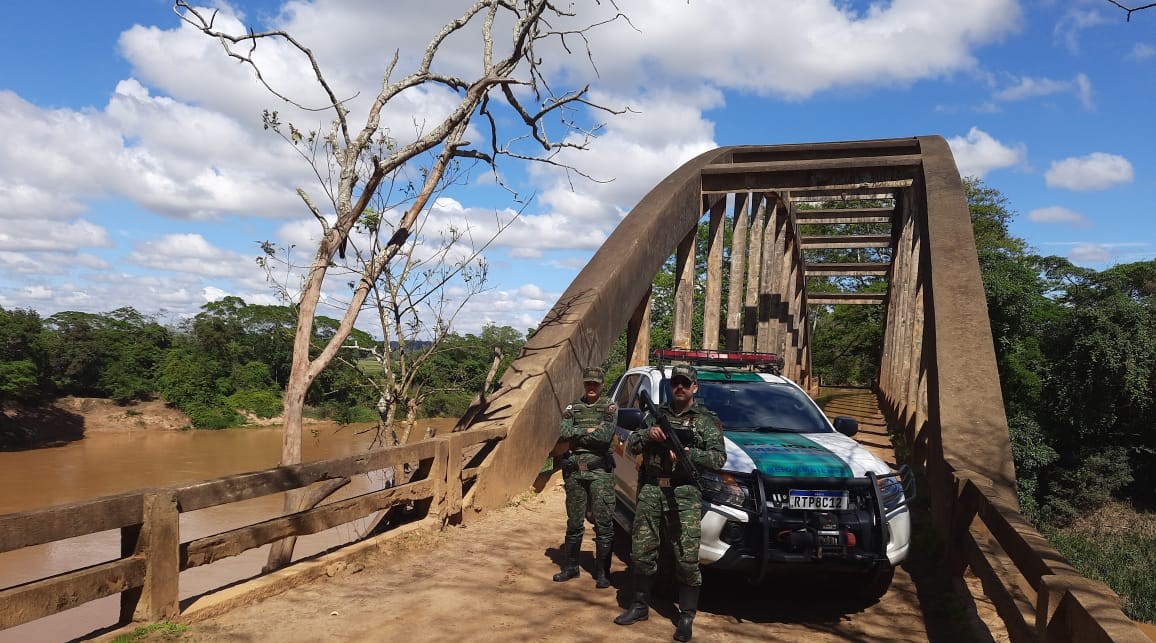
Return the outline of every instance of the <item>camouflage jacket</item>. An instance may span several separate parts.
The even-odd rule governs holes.
[[[683,446],[689,448],[689,460],[699,469],[717,470],[722,467],[726,459],[721,423],[716,415],[705,407],[692,405],[681,414],[676,414],[668,403],[658,407],[675,429],[690,429],[691,441],[683,441]],[[649,435],[650,428],[657,424],[656,419],[648,414],[645,426],[631,432],[626,447],[632,452],[643,456],[640,473],[642,477],[679,476],[677,466],[663,443],[652,441]]]

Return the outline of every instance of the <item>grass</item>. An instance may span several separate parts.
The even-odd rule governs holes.
[[[359,368],[366,374],[371,376],[383,374],[384,370],[381,363],[376,358],[361,358],[357,363]]]
[[[1085,576],[1105,583],[1121,596],[1121,608],[1133,620],[1156,624],[1156,514],[1138,512],[1123,503],[1115,503],[1069,526],[1045,528],[1044,535]]]
[[[145,626],[141,626],[128,633],[118,635],[113,639],[113,643],[137,643],[147,641],[173,641],[180,640],[189,629],[189,626],[168,622],[159,622]]]

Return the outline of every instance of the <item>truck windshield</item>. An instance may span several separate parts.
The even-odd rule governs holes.
[[[775,431],[799,433],[832,432],[823,415],[804,393],[790,386],[762,381],[700,381],[696,402],[705,406],[718,415],[725,431]]]

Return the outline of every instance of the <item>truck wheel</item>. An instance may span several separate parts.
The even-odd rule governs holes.
[[[889,588],[892,582],[894,574],[894,568],[887,564],[881,564],[867,574],[864,578],[864,583],[859,593],[861,597],[873,601],[877,601],[885,595]]]

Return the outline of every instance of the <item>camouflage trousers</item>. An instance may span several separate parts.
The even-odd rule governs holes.
[[[563,480],[566,497],[567,522],[566,535],[566,542],[580,542],[584,534],[586,515],[588,506],[593,517],[596,543],[608,546],[612,544],[613,538],[614,478],[613,473],[602,471],[574,472]]]
[[[661,488],[654,484],[644,484],[639,492],[636,514],[633,522],[631,560],[636,575],[652,576],[658,572],[658,555],[663,530],[673,550],[677,581],[690,586],[698,586],[702,584],[699,562],[699,550],[701,533],[702,501],[701,491],[693,485],[683,485],[672,488]]]

